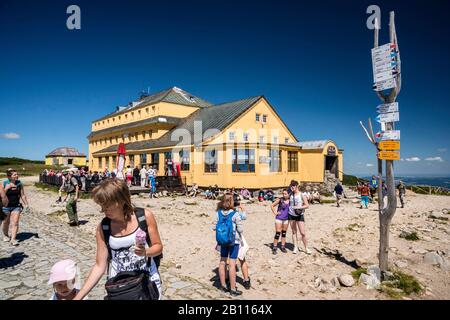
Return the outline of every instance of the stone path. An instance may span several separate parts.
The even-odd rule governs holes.
[[[85,280],[95,260],[95,239],[93,235],[87,234],[76,228],[70,227],[54,217],[33,211],[21,217],[18,238],[20,245],[16,247],[7,242],[0,242],[0,300],[12,299],[25,300],[44,300],[49,299],[52,293],[52,287],[47,284],[50,270],[52,265],[59,260],[70,258],[78,262],[81,272],[82,281]],[[184,276],[178,275],[175,268],[163,260],[160,267],[160,272],[163,282],[164,299],[229,299],[229,296],[220,292],[212,286]],[[104,283],[107,277],[103,277],[99,283],[89,294],[89,299],[104,299]]]

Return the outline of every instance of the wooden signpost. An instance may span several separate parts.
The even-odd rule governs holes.
[[[397,207],[397,203],[396,190],[394,180],[394,160],[400,160],[400,153],[396,150],[400,150],[400,131],[395,129],[395,125],[399,120],[398,104],[396,103],[396,99],[401,89],[402,79],[400,55],[395,27],[395,13],[390,11],[390,21],[389,26],[390,42],[380,47],[378,46],[379,32],[379,28],[375,28],[374,41],[374,47],[372,50],[372,62],[374,82],[373,88],[381,100],[383,104],[378,106],[377,110],[379,114],[377,121],[380,123],[382,131],[380,135],[382,141],[377,141],[373,131],[371,120],[369,118],[369,125],[370,133],[360,121],[360,123],[366,134],[369,140],[375,147],[377,151],[378,169],[378,203],[380,227],[380,239],[378,256],[382,279],[380,280],[385,280],[388,269],[389,235],[389,227]],[[387,194],[387,206],[383,206],[382,186],[384,183],[382,179],[383,169],[383,160],[385,160]],[[375,26],[379,25],[377,19],[375,19]]]

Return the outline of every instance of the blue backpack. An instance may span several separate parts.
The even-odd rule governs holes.
[[[235,213],[234,211],[229,214],[225,216],[220,209],[218,213],[219,218],[216,227],[216,239],[217,243],[221,246],[230,246],[234,245],[235,241],[235,231],[234,231],[232,218]]]

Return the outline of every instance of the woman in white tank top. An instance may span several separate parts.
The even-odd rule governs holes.
[[[138,232],[139,226],[131,201],[129,190],[124,181],[117,179],[106,179],[98,186],[93,190],[93,198],[95,202],[101,206],[101,209],[105,216],[111,220],[110,229],[109,245],[111,250],[111,260],[108,277],[114,277],[118,272],[127,271],[147,270],[150,274],[150,278],[158,287],[160,299],[162,295],[161,283],[159,274],[153,258],[161,254],[163,248],[154,216],[148,209],[145,209],[145,217],[148,228],[151,246],[147,243],[145,246],[139,247],[135,246],[136,233]],[[105,241],[101,224],[99,224],[96,233],[97,248],[96,255],[96,262],[91,271],[84,285],[74,300],[80,300],[91,291],[93,287],[97,284],[108,268],[109,253]]]

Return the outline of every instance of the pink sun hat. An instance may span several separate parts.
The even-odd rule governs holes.
[[[72,260],[68,259],[57,262],[51,269],[50,276],[48,284],[52,284],[56,282],[62,281],[66,281],[71,280],[75,278],[77,273],[76,263]]]

